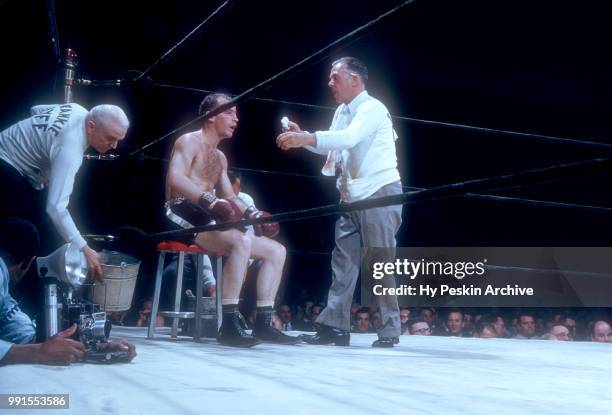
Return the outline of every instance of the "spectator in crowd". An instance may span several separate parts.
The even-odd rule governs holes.
[[[548,333],[542,338],[550,340],[567,341],[571,341],[570,330],[564,325],[560,323],[557,323],[552,325]]]
[[[288,304],[280,304],[278,311],[278,315],[281,321],[283,327],[282,331],[293,331],[292,319],[292,315],[291,308]]]
[[[559,323],[563,324],[569,331],[569,334],[570,340],[576,340],[576,329],[577,323],[575,318],[569,315],[562,315],[559,321]]]
[[[174,305],[174,289],[176,282],[178,266],[178,254],[167,254],[163,274],[161,291],[160,296],[160,309],[165,310]],[[190,287],[192,295],[196,290],[196,282],[197,268],[195,256],[191,255],[184,256],[183,271],[183,288]],[[204,255],[203,262],[203,275],[202,273],[204,296],[214,297],[216,294],[216,281],[213,273],[211,261],[207,255]],[[183,289],[181,304],[187,304],[188,300],[187,289]]]
[[[407,325],[409,330],[409,335],[426,336],[431,336],[432,332],[430,326],[423,318],[417,317],[408,321]]]
[[[139,311],[138,319],[136,325],[139,327],[145,327],[149,326],[151,319],[152,306],[153,302],[149,297],[142,302],[142,307]],[[158,314],[156,320],[156,327],[164,326],[164,318]]]
[[[308,301],[304,301],[304,307],[303,305],[304,313],[304,319],[308,320],[308,321],[312,322],[312,307],[314,306],[314,302],[310,300],[306,300]]]
[[[545,320],[542,316],[538,314],[539,315],[534,315],[535,321],[535,333],[536,337],[542,334],[547,333],[547,329]]]
[[[470,309],[466,310],[462,310],[463,318],[463,328],[462,333],[463,331],[464,336],[469,337],[473,333],[475,321],[474,322],[475,313]]]
[[[453,309],[448,312],[446,321],[447,335],[457,337],[464,337],[463,329],[464,331],[464,315],[462,311],[458,309]]]
[[[502,316],[498,314],[495,318],[492,324],[494,328],[496,333],[496,337],[501,338],[505,338],[510,337],[508,332],[506,328],[505,320]]]
[[[437,317],[436,313],[434,309],[430,307],[423,307],[418,310],[418,316],[428,323],[429,326],[432,331],[432,333],[437,331]]]
[[[518,322],[519,320],[517,316],[516,316],[512,318],[510,325],[511,329],[510,329],[512,334],[511,337],[514,337],[518,332]]]
[[[594,323],[590,338],[594,342],[608,343],[612,343],[612,330],[610,324],[603,320],[599,320]]]
[[[423,314],[429,321],[434,321],[439,313],[437,309],[426,307],[421,308],[412,313],[409,308],[403,307],[400,312],[403,329],[402,335],[439,335],[484,338],[544,339],[562,341],[574,341],[582,339],[598,342],[612,342],[612,329],[607,322],[609,309],[577,309],[555,313],[555,309],[541,309],[538,313],[537,318],[546,322],[544,333],[538,331],[536,315],[527,310],[522,310],[514,320],[514,327],[516,335],[512,335],[506,324],[510,319],[496,309],[449,309],[445,314],[444,324],[440,327],[445,330],[438,332],[433,331],[427,320],[419,316]],[[355,311],[351,329],[352,333],[374,333],[378,312],[366,307],[362,307]],[[289,322],[294,330],[314,331],[315,327],[296,328],[296,321],[291,307],[284,303],[278,311],[279,315],[275,317],[279,326],[285,329],[285,321]],[[315,320],[324,306],[313,300],[310,310],[311,321]],[[465,311],[473,312],[473,329],[469,333],[465,328]],[[582,322],[592,321],[588,326]],[[306,301],[302,299],[300,303],[306,305]],[[573,336],[578,331],[578,337]]]
[[[356,312],[354,324],[352,331],[356,333],[366,333],[370,332],[371,327],[370,322],[370,317],[369,310],[367,307],[363,307],[358,311]]]
[[[518,316],[517,323],[517,334],[512,338],[517,339],[532,339],[536,338],[535,334],[536,324],[535,319],[533,315],[529,313],[523,313]]]
[[[561,311],[556,311],[558,312],[553,312],[552,317],[550,320],[550,327],[548,328],[551,328],[553,324],[559,323],[563,314],[565,314]]]
[[[298,314],[301,308],[304,316],[300,319],[294,319],[292,325],[295,330],[308,331],[316,331],[316,327],[314,326],[314,322],[317,318],[321,312],[322,307],[318,304],[315,304],[314,301],[305,301],[303,306],[298,307]]]
[[[473,333],[473,337],[484,338],[495,338],[499,337],[496,329],[493,323],[487,317],[481,317],[475,325]]]
[[[312,305],[312,301],[305,301],[297,305],[296,310],[295,317],[293,320],[292,325],[294,330],[307,331],[312,331],[313,326],[312,321],[311,313]]]

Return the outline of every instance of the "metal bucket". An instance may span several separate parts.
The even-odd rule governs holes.
[[[101,254],[101,260],[104,278],[104,285],[96,284],[92,289],[88,291],[87,297],[92,302],[105,305],[105,311],[123,311],[131,308],[138,271],[141,262],[137,259],[128,255],[119,252],[103,250]]]

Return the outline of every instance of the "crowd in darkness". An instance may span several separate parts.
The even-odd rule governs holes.
[[[466,308],[402,307],[400,311],[402,335],[471,337],[488,338],[554,340],[563,341],[585,341],[605,343],[612,343],[612,308]],[[281,290],[277,299],[272,322],[279,331],[316,331],[315,320],[325,307],[325,302],[317,299],[309,299],[304,289],[300,294],[301,300],[289,301],[281,297]],[[351,333],[376,333],[383,323],[377,306],[353,303],[351,307]],[[152,298],[145,296],[135,301],[131,310],[120,312],[110,313],[112,324],[136,326],[149,326],[152,305]],[[250,267],[247,280],[241,295],[242,300],[240,308],[246,327],[251,326],[255,320],[255,308],[254,297],[256,267]],[[166,266],[160,301],[160,310],[169,310],[174,302],[174,293],[175,259]],[[195,285],[195,266],[186,261],[185,265],[184,288]],[[157,316],[157,326],[167,326],[171,322]],[[184,295],[182,300],[183,308],[187,305],[189,299]],[[214,285],[209,288],[208,295],[214,295]]]
[[[513,308],[440,308],[426,307],[412,308],[404,307],[399,311],[402,327],[402,336],[439,336],[516,339],[529,339],[563,341],[584,341],[604,343],[612,343],[612,308],[572,308],[568,309],[548,308],[517,309]],[[315,320],[324,308],[325,304],[314,301],[304,301],[299,304],[278,303],[272,321],[276,328],[283,331],[315,331]],[[355,303],[351,307],[351,333],[375,333],[383,323],[377,305],[365,306]],[[124,324],[142,326],[148,326],[152,302],[149,298],[139,302],[138,310],[131,313],[125,312],[112,316],[115,324]],[[252,325],[255,319],[254,310],[242,308],[246,326]],[[164,320],[159,316],[157,326],[165,325]]]
[[[610,325],[612,310],[597,308],[562,309],[540,308],[531,309],[451,308],[434,308],[430,307],[410,308],[405,307],[400,310],[402,326],[402,335],[441,336],[522,339],[556,340],[561,341],[586,341],[612,343],[612,330]],[[313,321],[325,305],[308,301],[301,305],[293,307],[283,303],[277,310],[280,324],[294,330],[313,330]],[[376,306],[364,306],[356,303],[351,306],[352,333],[374,333],[383,323],[379,312]]]
[[[440,308],[422,307],[420,308],[401,308],[400,315],[402,326],[402,335],[441,336],[490,338],[533,339],[546,340],[612,342],[612,331],[610,327],[610,309],[571,309],[567,310],[543,308],[539,309],[512,309]],[[369,307],[353,304],[351,312],[353,321],[353,332],[360,333],[373,332],[382,324],[379,313],[375,306]]]

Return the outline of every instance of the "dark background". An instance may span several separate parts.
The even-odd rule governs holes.
[[[611,63],[609,49],[612,27],[603,2],[515,1],[427,1],[418,1],[374,31],[284,81],[275,84],[261,96],[331,106],[335,104],[326,86],[330,63],[339,56],[352,55],[366,61],[370,71],[369,93],[385,102],[392,114],[610,143]],[[399,3],[399,1],[240,1],[151,75],[154,81],[238,94],[287,67]],[[121,149],[121,161],[84,161],[71,201],[71,213],[83,233],[111,233],[117,226],[129,224],[151,232],[161,230],[165,162],[126,154],[195,117],[202,94],[161,88],[75,88],[75,101],[87,107],[102,103],[115,103],[124,107],[133,124]],[[129,70],[144,70],[216,8],[222,1],[134,2],[117,1],[91,2],[64,0],[55,3],[61,51],[70,46],[78,52],[81,76],[93,79],[115,79]],[[584,211],[460,199],[405,207],[399,243],[405,246],[609,246],[612,228],[609,214]],[[405,186],[426,187],[609,155],[607,150],[484,134],[396,121],[400,170]],[[281,152],[274,144],[282,115],[287,115],[308,130],[328,129],[332,113],[252,100],[239,107],[240,125],[233,139],[221,145],[232,167],[304,174],[311,178],[243,171],[243,189],[254,196],[259,207],[278,212],[337,202],[333,181],[319,176],[323,159],[304,151]],[[3,74],[0,80],[0,129],[26,116],[31,105],[62,101],[61,78],[49,35],[47,1],[0,0],[0,32]],[[280,238],[290,250],[285,280],[289,297],[323,295],[329,284],[329,252],[333,245],[333,217],[283,224]],[[502,195],[612,207],[610,176],[593,176],[495,193]],[[145,152],[149,157],[166,158],[177,134]],[[141,289],[147,292],[153,252],[145,258]]]

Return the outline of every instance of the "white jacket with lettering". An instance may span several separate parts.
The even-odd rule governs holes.
[[[75,176],[83,162],[83,154],[88,145],[85,128],[85,119],[88,111],[79,104],[70,104],[34,106],[31,110],[32,116],[13,125],[0,133],[0,158],[12,166],[30,182],[34,188],[40,190],[47,186],[49,191],[46,206],[46,210],[58,231],[67,242],[74,242],[81,248],[86,245],[67,210],[69,199],[73,189]]]

